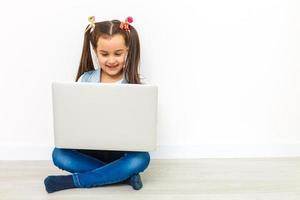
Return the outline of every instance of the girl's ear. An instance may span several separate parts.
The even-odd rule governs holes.
[[[125,56],[123,68],[125,68],[128,55],[128,50],[125,54]]]
[[[126,52],[125,59],[126,60],[129,52],[129,48],[126,48]]]
[[[96,56],[98,57],[97,51],[96,48],[93,48],[93,50]]]
[[[126,61],[129,51],[127,47],[125,55],[125,61]]]

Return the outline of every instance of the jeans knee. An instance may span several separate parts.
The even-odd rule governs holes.
[[[128,167],[132,169],[135,173],[143,172],[148,166],[150,162],[150,156],[148,152],[137,152],[139,153],[135,153],[131,160],[129,165]]]
[[[64,170],[65,168],[66,162],[68,162],[68,160],[66,158],[66,152],[67,150],[59,148],[57,148],[55,147],[52,152],[52,158],[53,164],[59,168]]]
[[[52,152],[52,160],[54,165],[57,166],[58,160],[58,159],[60,156],[59,157],[61,149],[55,147]]]
[[[145,164],[143,164],[147,167],[149,165],[150,161],[150,154],[147,152],[143,152],[143,155],[142,156]]]

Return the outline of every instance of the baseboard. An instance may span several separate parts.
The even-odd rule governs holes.
[[[300,144],[202,144],[194,146],[172,145],[159,145],[156,151],[150,152],[151,158],[154,159],[186,159],[209,158],[232,158],[255,157],[300,157]],[[0,160],[51,160],[51,155],[53,146],[41,145],[22,145],[13,145],[1,144],[0,149]]]

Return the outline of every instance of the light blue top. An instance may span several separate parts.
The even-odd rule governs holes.
[[[78,82],[100,82],[100,76],[101,72],[100,68],[98,68],[95,70],[88,71],[82,74],[78,80]],[[116,83],[128,83],[124,77],[120,80],[115,82]]]

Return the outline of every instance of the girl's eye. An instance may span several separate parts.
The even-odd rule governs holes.
[[[100,54],[104,57],[108,56],[108,54]]]
[[[123,54],[118,53],[114,55],[118,56],[121,56]]]

